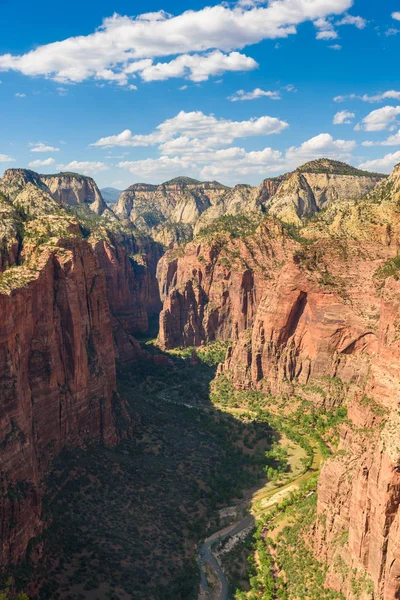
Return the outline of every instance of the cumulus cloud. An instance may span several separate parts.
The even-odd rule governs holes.
[[[315,20],[314,24],[318,31],[315,38],[323,40],[329,40],[338,38],[338,34],[335,30],[333,24],[330,20],[323,18]]]
[[[195,165],[190,162],[190,160],[180,157],[174,157],[162,156],[159,158],[153,159],[151,158],[134,161],[124,161],[119,163],[118,166],[124,169],[126,169],[133,174],[144,179],[155,176],[162,179],[169,175],[173,176],[177,173],[186,172],[184,173],[191,172],[195,169]]]
[[[148,146],[166,142],[180,136],[188,136],[192,138],[207,138],[216,145],[231,143],[233,139],[262,135],[278,134],[289,126],[286,122],[274,117],[265,116],[245,121],[234,121],[217,118],[213,115],[206,115],[200,111],[187,112],[181,111],[178,115],[161,123],[152,133],[145,135],[135,135],[128,129],[119,134],[101,138],[91,145],[104,147],[121,146]]]
[[[400,162],[400,151],[396,151],[398,152],[387,154],[383,158],[367,161],[359,165],[359,168],[364,169],[371,170],[375,170],[387,173],[391,172],[395,165]]]
[[[399,128],[398,132],[390,136],[385,140],[381,141],[365,141],[361,144],[366,147],[377,146],[393,146],[400,145],[400,130]]]
[[[335,114],[333,120],[333,124],[337,125],[344,124],[351,124],[352,119],[354,119],[355,115],[355,113],[345,110],[341,111],[340,111]]]
[[[385,100],[400,100],[400,91],[392,90],[388,90],[388,91],[372,95],[365,94],[363,95],[352,94],[335,96],[333,100],[338,103],[341,103],[347,100],[360,100],[364,102],[374,103],[378,103]]]
[[[361,30],[365,28],[367,25],[367,21],[363,18],[359,16],[354,16],[347,14],[340,20],[335,24],[339,26],[346,25],[353,25],[359,29]]]
[[[187,135],[166,141],[158,146],[160,157],[141,160],[123,161],[118,164],[120,168],[128,170],[138,178],[150,181],[156,180],[160,181],[167,176],[173,176],[184,173],[208,179],[221,178],[225,181],[236,182],[239,175],[244,177],[254,175],[264,177],[271,173],[282,172],[295,168],[306,161],[324,156],[344,159],[349,159],[352,151],[356,145],[354,141],[336,140],[329,134],[321,134],[305,142],[300,147],[291,147],[285,153],[267,146],[263,150],[249,151],[239,146],[229,146],[229,140],[225,140],[225,148],[218,147],[220,140],[208,137],[196,138]]]
[[[249,71],[257,68],[258,64],[254,59],[238,52],[232,52],[229,54],[225,54],[218,50],[204,55],[194,54],[195,55],[184,54],[169,62],[160,62],[149,66],[143,69],[140,74],[144,81],[159,81],[171,78],[183,77],[192,81],[199,82],[207,80],[211,76],[218,76],[225,72],[234,71]]]
[[[342,46],[339,44],[333,44],[328,47],[334,50],[338,51],[342,49]]]
[[[243,101],[257,99],[263,97],[267,97],[273,100],[280,100],[281,97],[279,91],[269,91],[263,90],[259,88],[255,88],[254,90],[249,92],[245,92],[244,90],[240,90],[236,91],[233,95],[228,97],[229,100],[233,102],[238,101]]]
[[[396,20],[400,21],[400,11],[396,11],[398,12],[393,12],[392,15],[391,15],[394,20]]]
[[[17,71],[29,76],[43,76],[64,83],[78,83],[90,78],[126,85],[130,78],[145,71],[147,78],[168,71],[174,73],[178,70],[185,76],[193,77],[193,73],[219,73],[226,67],[236,70],[240,64],[250,65],[241,54],[230,56],[232,52],[267,39],[285,38],[296,33],[300,24],[307,21],[316,22],[320,33],[326,37],[329,30],[322,22],[330,17],[343,15],[353,4],[353,0],[275,0],[262,7],[253,1],[245,6],[221,4],[184,12],[176,17],[162,11],[131,17],[116,14],[103,20],[102,25],[92,34],[73,37],[40,46],[22,55],[4,54],[0,56],[0,71]],[[163,67],[152,62],[154,58],[177,56]]]
[[[29,144],[31,152],[35,152],[39,153],[44,152],[48,153],[49,152],[57,152],[60,150],[59,148],[44,144],[43,142],[40,142],[36,143],[31,143]]]
[[[46,158],[48,159],[40,160],[40,159],[29,162],[28,165],[29,167],[33,168],[41,166],[49,166],[55,164],[55,160],[52,158]]]
[[[67,164],[58,164],[57,168],[61,171],[77,172],[89,175],[110,169],[104,162],[96,161],[78,161],[74,160]]]
[[[10,157],[10,156],[4,154],[0,154],[0,162],[15,162],[15,159]]]
[[[16,92],[15,97],[20,98],[25,98],[26,96],[26,94],[22,93],[17,93]]]
[[[391,124],[395,122],[400,114],[400,106],[394,107],[390,106],[386,106],[379,109],[377,109],[371,112],[356,126],[355,130],[376,131],[381,131],[389,128]]]
[[[286,160],[289,164],[298,165],[304,162],[322,157],[333,158],[339,158],[343,160],[349,159],[352,151],[356,146],[356,142],[352,140],[348,141],[339,139],[335,140],[330,134],[322,133],[301,144],[299,147],[292,147],[287,150],[286,155]]]

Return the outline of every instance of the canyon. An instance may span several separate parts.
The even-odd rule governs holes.
[[[388,177],[358,170],[339,162],[323,159],[306,164],[288,175],[264,180],[258,188],[241,184],[231,189],[216,182],[201,182],[183,177],[155,186],[137,183],[124,191],[110,210],[92,178],[70,173],[44,176],[22,169],[8,169],[0,181],[0,300],[3,318],[0,325],[0,451],[1,455],[0,562],[3,566],[21,564],[30,541],[47,528],[42,512],[45,476],[63,448],[87,448],[97,442],[110,449],[137,429],[140,418],[127,409],[125,399],[118,391],[117,365],[144,364],[148,370],[159,361],[169,366],[167,351],[176,348],[204,347],[211,342],[227,343],[226,355],[218,367],[218,375],[227,379],[238,390],[253,390],[288,403],[301,394],[314,406],[332,409],[345,405],[349,414],[341,426],[338,447],[324,463],[318,483],[317,515],[312,552],[327,565],[326,584],[349,600],[400,597],[399,513],[400,495],[399,401],[400,341],[399,326],[400,166]],[[155,356],[138,342],[159,314],[158,346],[167,353]],[[355,589],[354,579],[368,578],[372,588]]]

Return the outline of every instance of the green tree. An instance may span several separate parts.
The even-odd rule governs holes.
[[[17,594],[15,595],[12,591],[13,586],[13,582],[12,578],[9,578],[6,583],[4,588],[0,591],[0,600],[29,600],[29,598],[25,593]]]

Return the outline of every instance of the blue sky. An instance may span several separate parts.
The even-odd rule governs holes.
[[[101,1],[94,3],[71,0],[66,7],[45,1],[37,4],[0,0],[0,172],[9,167],[27,167],[46,173],[68,169],[92,175],[101,186],[126,187],[137,181],[160,182],[180,174],[232,184],[242,182],[257,184],[266,177],[287,171],[313,158],[327,155],[367,169],[388,172],[400,161],[400,83],[397,70],[400,45],[400,0],[380,2],[369,0],[241,0],[235,3],[174,2],[170,0],[142,3]]]

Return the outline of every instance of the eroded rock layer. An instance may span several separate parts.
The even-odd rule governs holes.
[[[215,230],[211,235],[195,239],[183,253],[169,251],[158,265],[161,290],[165,299],[160,321],[160,342],[166,346],[196,344],[214,339],[233,339],[223,369],[239,388],[253,387],[287,399],[305,389],[323,390],[323,402],[333,405],[345,401],[348,406],[348,420],[342,428],[338,452],[324,464],[319,483],[315,553],[328,563],[327,584],[343,592],[349,600],[377,597],[389,600],[400,596],[399,506],[400,502],[400,446],[399,442],[400,370],[399,254],[400,238],[400,165],[387,181],[383,180],[363,199],[346,198],[328,202],[321,216],[293,233],[269,217],[255,232],[232,228],[230,233]]]
[[[100,441],[107,445],[115,444],[119,436],[116,414],[126,414],[116,394],[115,358],[128,362],[142,354],[132,333],[148,329],[148,317],[159,310],[159,296],[154,271],[160,252],[151,240],[135,238],[132,229],[120,227],[116,221],[94,215],[88,208],[77,216],[60,202],[36,173],[10,169],[0,181],[0,308],[2,317],[0,324],[0,565],[14,564],[24,556],[28,543],[42,528],[41,503],[44,476],[53,458],[66,446],[77,446]]]

